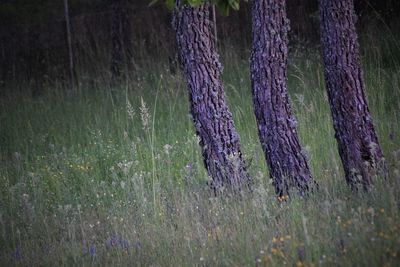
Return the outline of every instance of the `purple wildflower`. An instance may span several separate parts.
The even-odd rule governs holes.
[[[192,174],[193,168],[193,163],[191,162],[189,162],[186,166],[187,173],[190,175]]]
[[[119,246],[123,249],[128,250],[130,246],[130,242],[127,240],[121,237],[121,236],[119,237],[115,235],[114,235],[110,237],[112,238],[106,240],[105,245],[107,250],[109,250],[113,248],[114,247]]]
[[[51,247],[47,244],[42,247],[44,248],[42,248],[44,253],[48,255],[51,253]]]
[[[20,260],[22,256],[22,255],[20,247],[17,247],[15,251],[11,253],[11,258],[13,262],[16,262]]]
[[[305,259],[305,249],[303,247],[299,247],[298,249],[297,247],[297,252],[299,262],[300,261],[304,261]]]
[[[136,241],[134,245],[137,250],[140,250],[142,247],[142,245],[140,241]]]
[[[185,166],[184,173],[184,180],[186,184],[189,184],[191,179],[192,178],[194,173],[193,168],[193,164],[194,163],[190,162]]]
[[[113,235],[110,239],[106,240],[106,247],[107,249],[111,249],[113,247],[117,245],[118,241],[118,240],[117,236]]]
[[[120,242],[120,246],[124,249],[128,249],[129,247],[129,241],[125,239],[122,239],[121,237]]]
[[[93,262],[96,256],[96,249],[94,245],[93,244],[89,246],[89,253],[91,257],[91,258]]]

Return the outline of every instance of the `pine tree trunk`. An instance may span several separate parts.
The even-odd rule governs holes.
[[[184,74],[187,80],[190,104],[190,110],[196,131],[199,137],[205,166],[212,179],[211,186],[217,193],[223,187],[237,191],[249,183],[249,177],[246,171],[239,143],[239,136],[235,130],[232,118],[225,101],[224,89],[221,78],[222,67],[219,61],[214,45],[212,23],[209,16],[210,5],[205,3],[197,7],[192,7],[184,5],[179,5],[179,0],[174,12],[173,25],[175,29],[178,49]]]
[[[360,185],[366,187],[372,183],[371,179],[379,170],[385,171],[383,154],[379,144],[367,103],[364,87],[362,71],[360,65],[359,48],[355,26],[356,17],[354,13],[353,0],[320,0],[321,35],[325,72],[325,77],[335,134],[338,144],[339,152],[344,168],[347,181],[354,190]]]
[[[285,1],[279,0],[254,0],[252,8],[252,42],[251,75],[254,110],[256,117],[259,136],[276,192],[280,196],[288,194],[291,188],[297,189],[301,195],[312,189],[316,184],[312,178],[307,160],[300,146],[296,128],[296,122],[291,110],[287,88],[287,63],[289,22],[286,16]]]

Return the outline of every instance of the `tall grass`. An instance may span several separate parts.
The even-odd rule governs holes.
[[[37,266],[105,265],[198,266],[222,265],[293,266],[331,265],[348,266],[398,266],[400,262],[400,86],[399,50],[392,44],[389,57],[386,42],[367,43],[363,53],[366,85],[373,118],[389,167],[389,176],[386,181],[377,176],[370,192],[353,192],[346,186],[334,136],[324,84],[323,71],[319,51],[307,52],[292,48],[288,78],[292,104],[298,121],[301,142],[309,157],[314,177],[320,185],[320,191],[306,199],[294,198],[280,203],[275,197],[258,139],[252,108],[247,56],[238,56],[236,50],[224,49],[222,55],[225,67],[224,79],[228,103],[234,118],[250,173],[255,180],[254,191],[240,196],[213,196],[205,184],[208,178],[202,164],[201,154],[188,112],[186,86],[180,74],[172,75],[163,62],[147,63],[118,85],[109,86],[105,76],[81,73],[79,94],[72,96],[66,95],[62,87],[55,82],[43,87],[39,95],[31,96],[22,89],[8,92],[0,99],[0,265]],[[99,67],[98,73],[107,73]]]

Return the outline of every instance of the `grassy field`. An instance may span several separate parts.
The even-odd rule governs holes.
[[[249,171],[255,181],[254,192],[236,196],[213,197],[205,184],[208,178],[203,167],[200,151],[188,112],[186,86],[180,74],[171,75],[163,63],[150,63],[139,68],[134,75],[117,86],[106,86],[103,78],[91,78],[82,71],[78,95],[70,96],[55,82],[44,86],[39,94],[32,96],[26,92],[28,84],[20,82],[0,97],[0,266],[92,266],[255,266],[400,266],[400,51],[397,41],[370,42],[375,37],[363,36],[363,65],[370,108],[389,168],[389,176],[386,181],[377,176],[370,192],[352,192],[346,185],[333,133],[319,52],[293,48],[290,61],[289,84],[292,103],[297,118],[301,141],[308,154],[314,177],[320,185],[320,191],[306,199],[296,197],[282,202],[275,197],[258,139],[252,108],[247,56],[239,57],[234,49],[223,49],[224,79],[228,102],[239,132]]]

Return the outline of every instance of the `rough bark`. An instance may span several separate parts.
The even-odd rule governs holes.
[[[251,76],[254,110],[257,122],[259,136],[276,192],[280,196],[289,194],[291,188],[297,189],[300,194],[304,194],[313,189],[316,184],[312,178],[307,160],[300,146],[296,128],[296,121],[291,110],[287,88],[287,65],[289,21],[286,16],[285,1],[281,0],[254,0],[252,8],[252,44],[251,67]]]
[[[249,179],[242,156],[239,141],[239,136],[235,129],[232,118],[225,101],[224,89],[221,78],[222,68],[213,41],[212,22],[209,18],[210,3],[205,3],[197,7],[182,5],[178,1],[174,13],[173,25],[176,32],[177,43],[182,69],[187,81],[189,95],[191,116],[199,139],[205,166],[212,180],[211,187],[217,192],[223,187],[236,191],[248,185]]]
[[[347,182],[354,189],[360,185],[367,187],[371,184],[373,176],[380,170],[385,171],[383,154],[379,144],[367,103],[364,87],[362,71],[360,65],[359,48],[355,26],[356,17],[354,13],[353,0],[320,0],[321,38],[325,71],[325,78],[335,133],[340,155],[345,172]]]

